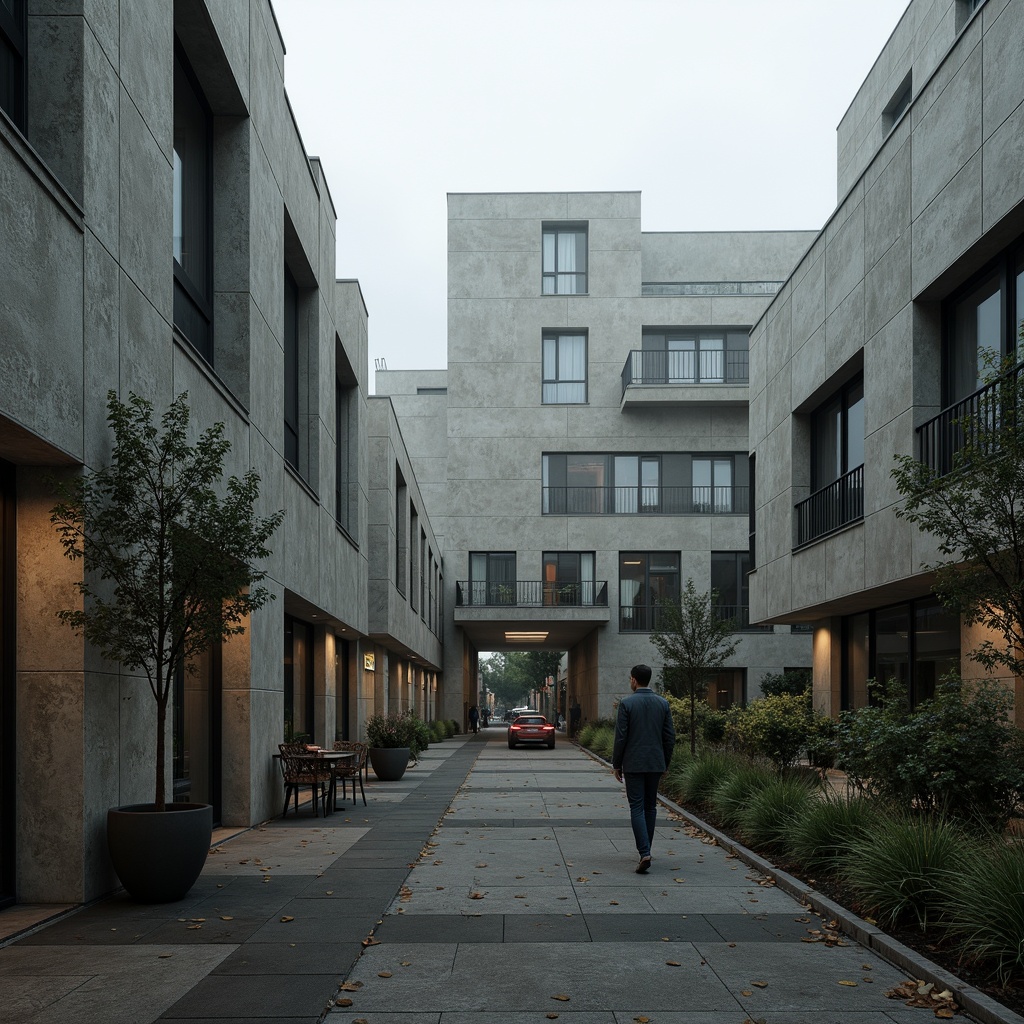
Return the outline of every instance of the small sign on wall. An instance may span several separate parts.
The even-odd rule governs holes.
[[[364,670],[373,672],[375,669],[375,655],[372,653],[366,653],[364,656]]]

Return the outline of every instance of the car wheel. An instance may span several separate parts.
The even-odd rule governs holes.
[[[509,739],[508,744],[508,748],[511,749],[515,749],[516,743]]]
[[[555,747],[555,742],[553,738],[552,740],[548,742],[547,746],[549,750],[553,750]]]

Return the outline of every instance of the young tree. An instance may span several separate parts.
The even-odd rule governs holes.
[[[665,601],[659,607],[659,625],[651,634],[651,641],[665,661],[664,679],[668,692],[679,698],[690,698],[690,753],[696,753],[696,702],[699,692],[705,688],[711,676],[723,668],[726,661],[735,654],[739,642],[732,637],[735,624],[732,619],[724,619],[715,610],[715,592],[698,593],[691,577],[677,601]]]
[[[935,537],[944,560],[921,566],[935,573],[933,590],[944,605],[960,613],[967,624],[979,624],[997,634],[1002,642],[984,640],[969,656],[989,670],[1001,666],[1015,675],[1024,674],[1024,431],[1024,366],[1009,362],[988,377],[989,388],[981,393],[967,414],[950,423],[951,471],[945,474],[910,456],[897,456],[893,476],[904,502],[895,514]]]
[[[166,810],[165,749],[167,711],[176,671],[211,646],[245,630],[245,619],[274,596],[258,585],[267,575],[252,564],[269,557],[268,541],[283,519],[283,511],[261,519],[254,514],[260,479],[254,471],[227,480],[222,496],[216,490],[230,446],[220,422],[204,431],[193,446],[188,443],[189,409],[187,392],[178,396],[156,426],[151,403],[132,394],[125,404],[110,390],[107,404],[114,445],[109,465],[58,486],[60,500],[50,514],[67,558],[84,560],[83,579],[75,584],[83,598],[83,608],[57,612],[59,617],[110,660],[119,662],[126,670],[144,670],[157,707],[155,809]]]

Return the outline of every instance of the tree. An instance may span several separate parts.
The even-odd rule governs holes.
[[[690,699],[690,742],[691,754],[696,750],[696,700],[712,675],[722,669],[726,661],[735,654],[739,642],[731,637],[736,624],[730,619],[724,619],[716,611],[715,604],[717,596],[715,592],[698,593],[691,577],[678,600],[663,601],[659,607],[659,625],[651,634],[651,641],[666,662],[663,677],[666,688],[673,696]]]
[[[548,675],[557,677],[558,666],[562,652],[552,651],[531,651],[527,652],[498,652],[479,662],[483,684],[493,692],[498,702],[508,707],[516,706],[523,701],[530,690],[539,689]]]
[[[1001,666],[1015,675],[1024,674],[1024,435],[1020,418],[1024,405],[1024,364],[1014,365],[1011,360],[989,374],[987,386],[968,407],[970,411],[949,423],[948,444],[953,448],[950,472],[944,473],[910,456],[897,456],[893,476],[904,502],[895,514],[935,537],[943,560],[921,567],[934,573],[934,592],[945,606],[960,613],[967,625],[979,624],[1001,637],[1000,644],[986,638],[969,656],[988,670]]]
[[[156,704],[157,721],[154,807],[166,810],[165,749],[167,711],[176,672],[214,644],[245,631],[245,619],[274,596],[258,585],[267,575],[252,564],[270,556],[268,541],[283,519],[283,511],[261,519],[254,514],[261,478],[253,471],[227,480],[221,497],[217,491],[229,445],[221,422],[204,431],[193,446],[188,443],[189,411],[187,391],[176,398],[156,426],[151,403],[133,394],[125,404],[110,390],[106,407],[114,444],[109,465],[57,486],[60,499],[50,514],[67,558],[84,561],[83,576],[75,585],[83,598],[82,608],[58,611],[58,616],[110,660],[119,662],[126,670],[144,670]]]

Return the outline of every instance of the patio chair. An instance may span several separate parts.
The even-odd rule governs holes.
[[[283,743],[279,745],[281,766],[285,784],[285,799],[282,817],[286,816],[289,799],[293,793],[296,815],[298,812],[300,787],[308,785],[311,787],[314,816],[319,816],[318,803],[322,803],[325,818],[328,812],[327,805],[328,793],[332,777],[331,767],[324,760],[308,750],[305,744],[287,744]]]
[[[352,800],[355,804],[355,788],[357,779],[364,806],[366,806],[365,792],[363,786],[363,774],[366,770],[368,748],[366,744],[357,741],[335,740],[334,749],[338,751],[352,751],[355,755],[350,761],[340,764],[336,770],[336,777],[341,783],[343,800],[345,796],[347,780],[352,782]]]

